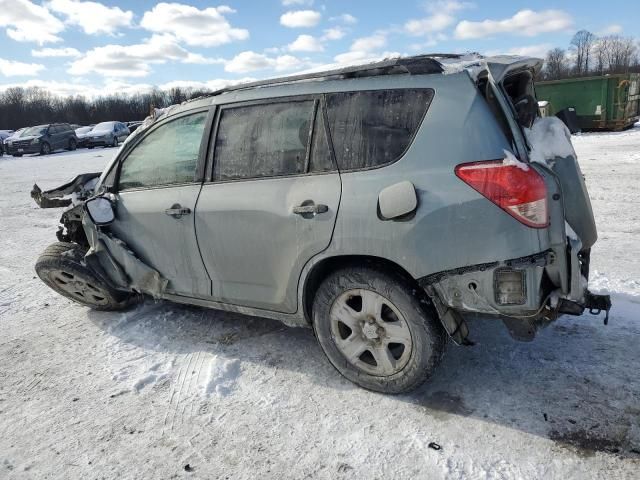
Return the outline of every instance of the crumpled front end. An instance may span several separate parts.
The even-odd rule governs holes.
[[[84,211],[84,202],[94,195],[101,173],[85,173],[77,176],[69,182],[54,189],[43,191],[35,184],[31,193],[32,198],[42,208],[55,208],[68,207],[63,212],[60,220],[61,224],[56,234],[59,241],[76,243],[86,248],[85,261],[98,278],[117,290],[147,294],[157,299],[162,297],[168,283],[158,272],[145,264],[128,248],[126,244],[109,233],[108,227],[97,227]]]

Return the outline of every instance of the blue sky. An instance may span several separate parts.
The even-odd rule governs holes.
[[[141,0],[135,2],[63,0],[0,0],[0,89],[15,85],[39,85],[63,95],[74,94],[95,95],[103,93],[137,91],[156,86],[164,88],[176,85],[219,87],[231,81],[269,77],[331,64],[345,64],[401,54],[477,51],[483,53],[510,53],[540,56],[554,46],[566,47],[575,31],[584,28],[598,34],[639,35],[640,8],[632,8],[630,0],[608,0],[605,8],[596,0],[546,1],[468,1],[458,0],[406,1],[232,0],[216,2],[194,0],[169,3]]]

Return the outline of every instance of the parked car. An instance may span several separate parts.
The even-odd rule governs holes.
[[[93,126],[83,126],[76,129],[75,128],[75,132],[78,142],[77,146],[79,147],[83,147],[87,146],[88,141],[88,137],[90,133],[93,128]]]
[[[561,315],[610,310],[610,298],[587,291],[591,247],[598,237],[585,184],[563,124],[549,126],[538,116],[533,80],[543,61],[519,57],[482,58],[452,55],[403,58],[366,65],[236,86],[177,106],[146,121],[102,173],[87,174],[55,190],[32,194],[41,207],[73,191],[75,204],[63,215],[59,241],[47,249],[35,264],[39,277],[55,291],[79,303],[100,310],[123,310],[145,294],[161,299],[277,319],[289,324],[311,326],[330,363],[348,379],[370,390],[393,393],[411,390],[431,375],[443,355],[448,336],[457,344],[470,345],[467,315],[486,314],[502,320],[515,338],[530,341],[538,330]]]
[[[13,130],[0,130],[0,155],[1,157],[4,153],[4,143],[5,139],[9,137],[14,133]]]
[[[143,122],[141,121],[129,121],[131,122],[127,122],[126,124],[130,131],[130,133],[132,133],[138,128],[142,125]]]
[[[126,125],[120,122],[110,121],[112,122],[102,122],[93,127],[86,139],[87,146],[91,149],[97,146],[106,146],[116,147],[130,135],[130,132]]]
[[[24,154],[35,153],[46,155],[58,149],[75,150],[77,146],[77,139],[73,130],[69,124],[63,123],[34,126],[26,128],[21,132],[19,136],[14,136],[6,140],[5,144],[7,152],[16,157],[20,157]]]

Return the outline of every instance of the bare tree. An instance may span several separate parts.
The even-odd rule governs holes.
[[[555,48],[547,52],[545,63],[545,77],[550,80],[560,79],[567,76],[569,69],[569,63],[564,49],[559,48]]]
[[[600,74],[609,73],[628,73],[631,69],[637,60],[638,48],[632,38],[614,35],[601,38],[597,41],[594,49],[596,57],[596,69]]]
[[[580,30],[575,34],[570,43],[570,49],[574,52],[576,60],[575,67],[575,71],[577,75],[583,75],[589,73],[591,55],[597,36],[586,30]]]

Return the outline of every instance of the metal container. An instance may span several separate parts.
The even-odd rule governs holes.
[[[640,74],[635,73],[630,74],[616,74],[594,77],[574,78],[536,83],[536,92],[538,100],[550,102],[551,114],[569,107],[575,107],[580,128],[584,130],[621,130],[631,126],[640,119]]]

